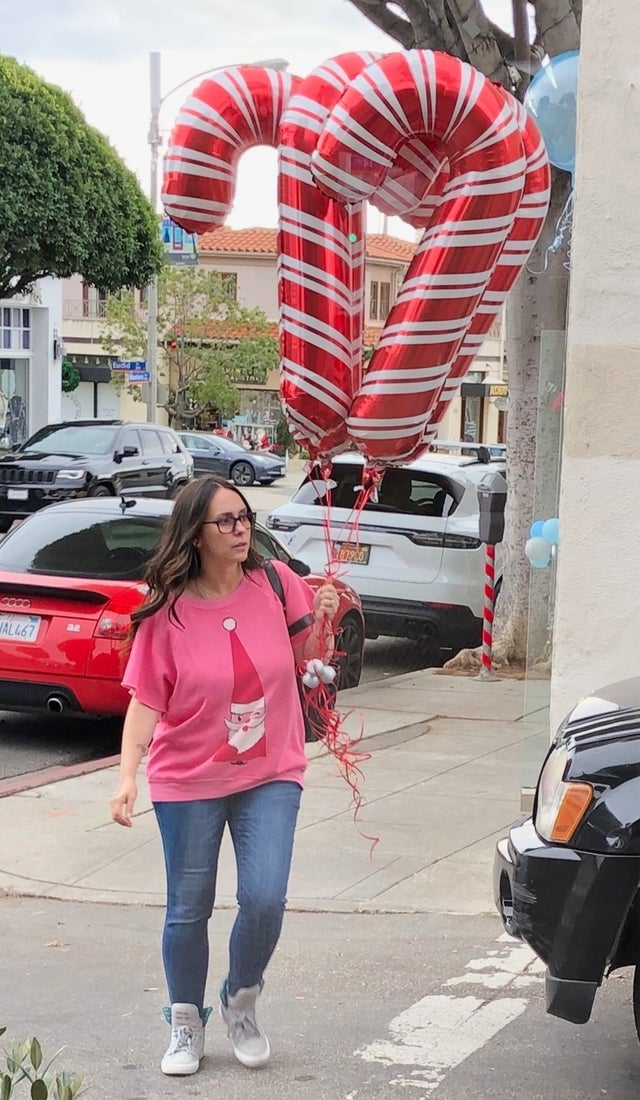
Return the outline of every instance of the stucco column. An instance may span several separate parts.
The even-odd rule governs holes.
[[[560,506],[561,540],[558,567],[552,684],[552,724],[553,728],[580,696],[606,683],[640,673],[640,203],[638,193],[640,159],[640,5],[612,0],[584,0],[583,13],[577,145],[576,204],[572,246],[563,457]]]

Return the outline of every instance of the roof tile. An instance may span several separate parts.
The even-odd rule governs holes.
[[[244,229],[234,229],[224,226],[209,231],[198,236],[198,251],[209,253],[225,253],[275,256],[277,251],[277,229],[256,227]],[[380,234],[369,234],[366,239],[366,254],[369,259],[385,260],[398,263],[409,263],[415,253],[416,245],[408,241]]]

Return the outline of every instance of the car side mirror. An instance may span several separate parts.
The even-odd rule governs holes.
[[[305,563],[298,559],[292,558],[287,563],[293,572],[302,577],[308,576],[311,572],[311,568]]]
[[[114,455],[114,461],[120,463],[125,458],[131,458],[139,455],[139,448],[133,445],[127,445],[123,447],[121,452],[116,452]]]

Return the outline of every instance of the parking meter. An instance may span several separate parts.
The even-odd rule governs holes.
[[[507,483],[504,474],[498,470],[487,474],[479,483],[477,491],[479,506],[479,537],[482,542],[491,546],[498,545],[502,540],[504,535],[506,498],[507,494]]]

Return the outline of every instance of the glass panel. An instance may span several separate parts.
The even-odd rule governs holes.
[[[138,579],[142,578],[149,556],[156,546],[164,521],[162,517],[136,517],[132,516],[101,519],[86,513],[72,512],[45,516],[37,515],[18,528],[0,547],[0,569],[13,572],[47,573],[51,575]]]
[[[2,332],[2,345],[4,349],[11,349],[11,329],[4,329]]]
[[[150,457],[158,457],[163,455],[164,451],[160,437],[155,431],[146,431],[142,430],[141,435],[144,455]]]
[[[3,310],[3,327],[11,327],[11,312],[10,308],[5,307]]]
[[[29,442],[29,449],[46,454],[53,454],[57,453],[76,456],[87,455],[99,455],[106,454],[113,449],[117,433],[116,429],[100,425],[70,425],[61,427],[54,426],[45,428],[35,434]]]
[[[30,328],[30,309],[23,309],[22,314],[22,322],[23,328]]]
[[[3,360],[0,376],[0,447],[7,449],[24,443],[28,434],[28,363],[21,360]]]
[[[21,310],[15,307],[12,311],[12,326],[15,328],[21,328]]]
[[[26,330],[23,330],[22,335],[22,346],[23,350],[30,350],[30,332]]]

